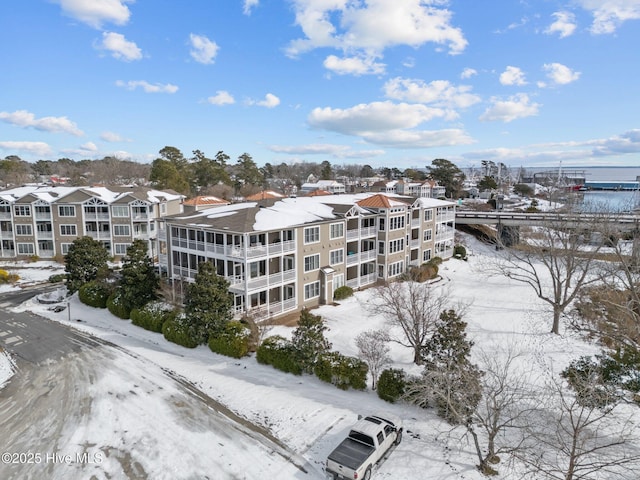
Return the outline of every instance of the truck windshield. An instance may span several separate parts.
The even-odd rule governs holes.
[[[370,446],[374,447],[375,445],[373,438],[369,436],[359,432],[352,430],[349,435],[349,437],[355,440]]]

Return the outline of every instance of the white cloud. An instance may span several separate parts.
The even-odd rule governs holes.
[[[0,149],[1,149],[13,152],[18,152],[18,151],[40,156],[48,156],[52,154],[52,150],[50,146],[43,142],[21,141],[0,141]]]
[[[368,142],[389,147],[402,148],[430,148],[447,146],[464,145],[474,143],[474,141],[465,131],[458,129],[446,129],[432,131],[424,130],[420,131],[414,130],[391,130],[383,132],[371,132],[362,136]]]
[[[280,104],[280,99],[276,96],[268,92],[265,96],[264,100],[259,101],[248,99],[246,102],[247,105],[255,105],[264,107],[269,108],[274,108]]]
[[[540,105],[535,103],[531,103],[527,94],[518,94],[508,98],[507,100],[501,100],[495,96],[491,100],[492,105],[486,110],[480,118],[483,121],[497,121],[510,122],[517,119],[537,115]]]
[[[177,92],[179,88],[177,86],[170,84],[151,84],[148,82],[143,80],[135,81],[130,81],[126,82],[118,80],[116,82],[116,86],[128,89],[129,90],[134,90],[138,88],[142,88],[145,93],[166,93],[173,94]]]
[[[206,37],[202,35],[197,35],[192,33],[190,36],[191,49],[190,53],[191,57],[199,63],[206,64],[212,64],[218,52],[219,48],[217,44]]]
[[[350,146],[331,144],[306,144],[308,145],[290,146],[273,145],[268,148],[275,153],[284,153],[292,155],[329,155],[335,158],[369,158],[385,154],[384,150],[353,150]]]
[[[133,0],[53,0],[58,2],[65,14],[95,28],[100,29],[103,23],[112,23],[118,25],[125,25],[129,20],[130,16],[130,12],[126,4],[135,2]]]
[[[228,92],[223,90],[218,90],[215,96],[208,97],[207,100],[208,103],[221,106],[223,105],[234,104],[235,100],[233,96]]]
[[[577,26],[575,21],[575,17],[574,13],[561,11],[562,12],[556,12],[551,15],[556,19],[543,33],[551,34],[558,33],[560,38],[564,38],[569,36],[573,34]]]
[[[524,74],[520,68],[512,66],[507,66],[506,70],[500,75],[499,80],[502,85],[516,85],[521,86],[527,84]]]
[[[37,119],[34,114],[25,110],[19,110],[11,113],[7,112],[0,112],[0,120],[18,126],[27,128],[30,127],[43,131],[54,133],[67,133],[76,136],[81,136],[85,134],[71,121],[66,117],[44,117]]]
[[[623,133],[623,134],[594,142],[596,146],[593,151],[594,155],[599,156],[627,154],[635,154],[640,153],[640,129],[634,129]]]
[[[477,103],[481,100],[479,96],[469,93],[472,87],[463,85],[459,86],[452,85],[449,81],[443,80],[436,80],[429,83],[428,84],[421,80],[400,78],[396,77],[386,82],[383,88],[387,97],[397,100],[428,104],[432,104],[436,106],[448,108],[466,108]]]
[[[259,5],[259,0],[244,0],[243,11],[244,15],[250,15],[253,8]]]
[[[112,143],[131,141],[124,138],[120,135],[116,133],[108,131],[104,131],[100,136],[101,140]]]
[[[374,57],[359,57],[359,56],[340,58],[334,55],[329,55],[325,60],[323,64],[325,68],[332,71],[337,74],[342,75],[348,74],[356,76],[371,74],[381,74],[385,72],[386,65],[382,63],[376,63]]]
[[[351,2],[344,0],[293,0],[297,23],[301,27],[305,37],[292,41],[286,52],[292,57],[319,47],[332,47],[346,51],[361,51],[379,54],[386,48],[398,45],[406,45],[417,47],[429,42],[441,45],[447,45],[451,54],[459,54],[466,48],[467,42],[461,30],[451,25],[452,12],[443,7],[447,2],[443,0],[428,1],[420,0],[410,0]]]
[[[478,73],[475,69],[471,68],[465,68],[461,74],[460,77],[462,79],[467,79],[478,74]]]
[[[112,56],[117,59],[127,61],[140,60],[142,57],[142,52],[135,43],[125,39],[124,35],[112,32],[103,32],[102,42],[98,47],[110,51]]]
[[[640,0],[577,0],[582,7],[592,13],[594,18],[590,31],[594,34],[607,34],[614,33],[619,26],[624,22],[630,20],[636,20],[640,19]]]
[[[569,67],[559,63],[552,63],[550,64],[544,64],[543,69],[547,72],[547,76],[554,84],[559,85],[563,85],[568,84],[575,81],[580,77],[581,73],[572,71]]]

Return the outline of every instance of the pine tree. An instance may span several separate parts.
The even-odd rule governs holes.
[[[81,286],[90,281],[107,277],[108,271],[108,267],[107,263],[109,255],[103,244],[87,236],[74,240],[69,249],[65,259],[66,285],[70,295],[77,291]]]
[[[480,401],[482,390],[480,381],[482,373],[476,365],[472,364],[469,358],[473,342],[467,339],[465,330],[467,325],[455,310],[447,310],[442,312],[435,333],[426,343],[423,351],[424,363],[423,380],[427,388],[426,392],[431,404],[437,407],[439,415],[453,424],[464,424],[468,422],[471,415]]]
[[[305,371],[311,373],[320,355],[329,351],[331,347],[331,343],[325,338],[324,333],[327,329],[321,317],[316,315],[311,314],[309,310],[303,309],[298,322],[298,326],[294,331],[292,335],[292,343],[299,356],[300,363]]]
[[[227,323],[233,318],[232,309],[232,299],[228,291],[229,283],[225,278],[216,274],[215,268],[211,262],[203,262],[199,266],[194,282],[187,286],[185,306],[185,313],[194,333],[194,339],[200,344],[206,343],[210,336],[223,331]]]
[[[147,255],[147,243],[137,238],[128,249],[124,258],[123,257],[122,279],[120,283],[121,297],[128,309],[139,308],[156,298],[156,292],[159,287],[159,280],[154,268],[151,258]]]

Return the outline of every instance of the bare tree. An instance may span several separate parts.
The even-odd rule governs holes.
[[[558,480],[584,480],[602,478],[623,480],[637,477],[637,469],[640,465],[640,447],[638,443],[638,425],[632,414],[627,416],[615,411],[619,403],[614,401],[606,406],[595,405],[599,402],[585,402],[578,399],[564,382],[554,378],[545,389],[549,393],[547,406],[537,414],[537,421],[528,427],[529,436],[526,441],[526,448],[519,449],[516,456],[531,468],[530,477],[537,479],[543,478]]]
[[[365,307],[372,313],[383,315],[390,326],[397,327],[390,331],[390,340],[413,349],[414,353],[414,363],[422,365],[422,358],[421,354],[423,346],[434,330],[441,313],[448,306],[450,296],[448,290],[436,287],[432,284],[408,281],[406,282],[391,282],[377,288],[375,299]],[[401,335],[397,335],[394,331],[400,329]]]
[[[390,364],[391,360],[388,354],[390,349],[387,343],[389,340],[388,334],[381,330],[371,330],[360,333],[355,340],[358,351],[358,357],[366,363],[372,378],[372,390],[376,389],[377,380],[384,367]]]
[[[499,255],[490,263],[483,265],[486,271],[504,275],[511,279],[528,285],[533,288],[539,298],[551,305],[553,313],[552,333],[559,334],[561,316],[565,310],[574,300],[582,288],[599,280],[599,275],[594,274],[594,269],[607,229],[608,225],[606,215],[592,214],[587,217],[559,217],[555,220],[548,220],[543,226],[534,228],[534,235],[530,236],[526,241],[505,250],[506,255]],[[597,241],[591,243],[592,235],[599,233]]]

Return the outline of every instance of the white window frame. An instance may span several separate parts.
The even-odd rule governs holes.
[[[129,211],[129,207],[125,205],[113,205],[112,208],[112,216],[116,218],[129,218],[130,216]]]
[[[304,228],[304,244],[311,244],[320,242],[320,226],[314,226],[312,227],[308,227]]]
[[[113,227],[113,235],[116,236],[131,236],[131,232],[130,225],[122,224],[114,224]],[[119,233],[117,232],[121,229],[125,229],[127,233]]]
[[[330,224],[330,239],[344,238],[344,223],[332,223],[334,224]]]
[[[305,273],[317,270],[319,270],[320,266],[320,255],[319,253],[317,254],[309,255],[304,257],[304,271]],[[313,260],[311,259],[315,259],[315,261]]]
[[[128,243],[114,243],[113,248],[114,246],[114,251],[115,255],[126,255],[126,253],[127,249],[132,245]]]
[[[304,285],[304,301],[310,300],[314,298],[318,298],[320,295],[320,284],[319,280],[314,282],[310,283]]]
[[[15,224],[15,235],[18,236],[32,236],[33,234],[33,229],[31,224]]]
[[[59,224],[60,235],[63,236],[77,236],[77,225],[73,224],[61,224],[60,226]],[[73,231],[70,233],[64,230],[68,230]]]
[[[431,241],[433,237],[433,234],[432,229],[425,229],[423,232],[423,241],[426,242]]]
[[[17,243],[16,248],[17,251],[19,255],[34,255],[35,253],[35,245],[32,243]]]
[[[404,261],[398,261],[400,262],[396,262],[389,264],[387,270],[388,274],[388,278],[395,277],[401,275],[404,271]]]
[[[425,222],[429,222],[433,220],[433,210],[431,209],[426,209],[424,212],[424,220]]]
[[[337,250],[332,250],[328,253],[330,253],[330,265],[333,265],[340,264],[344,263],[344,249],[335,249]]]
[[[402,239],[397,239],[389,241],[389,244],[388,253],[391,254],[405,251],[405,247],[404,238],[400,238]]]
[[[427,262],[431,260],[432,256],[432,252],[431,249],[427,249],[423,251],[423,262]]]
[[[21,217],[31,216],[31,207],[28,205],[14,205],[14,216]]]
[[[74,205],[59,205],[58,208],[58,213],[59,217],[75,217],[76,215],[76,210]]]
[[[60,244],[61,248],[61,251],[62,255],[66,255],[73,244],[71,243],[62,243]]]

